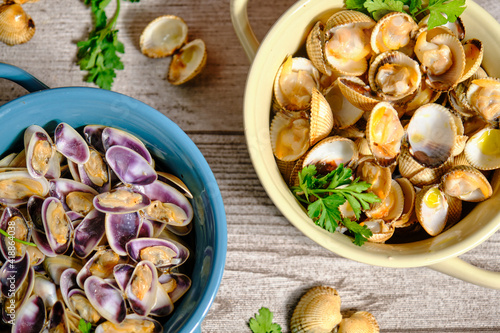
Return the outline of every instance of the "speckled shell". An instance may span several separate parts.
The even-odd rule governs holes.
[[[311,101],[310,120],[309,143],[310,146],[314,146],[318,142],[328,136],[332,130],[334,125],[334,121],[332,111],[330,105],[321,92],[317,89],[313,88],[312,92]]]
[[[329,333],[342,321],[342,316],[340,312],[341,302],[340,297],[335,289],[325,286],[318,286],[311,289],[300,299],[293,313],[290,324],[291,333],[303,333],[308,332],[325,333]]]
[[[35,32],[35,26],[34,22],[30,16],[26,14],[21,5],[13,3],[8,3],[0,5],[0,41],[8,45],[15,45],[27,42],[32,38]]]
[[[358,311],[348,318],[345,318],[340,322],[337,333],[379,333],[379,326],[375,318],[371,313],[363,311]]]
[[[451,169],[444,175],[442,177],[441,185],[444,191],[447,195],[452,196],[464,201],[479,202],[488,199],[492,194],[492,188],[486,177],[478,170],[470,166],[460,165]],[[465,182],[465,185],[458,185],[458,181]],[[469,184],[471,187],[465,186]]]
[[[140,37],[140,44],[141,52],[145,55],[152,58],[160,58],[170,56],[187,42],[188,38],[188,27],[182,18],[172,15],[165,15],[156,18],[145,27]],[[177,38],[173,40],[172,36],[176,36]]]

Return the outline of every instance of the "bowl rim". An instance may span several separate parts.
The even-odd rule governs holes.
[[[73,97],[82,99],[93,99],[115,104],[126,102],[128,107],[141,113],[146,113],[153,123],[166,125],[170,132],[169,136],[176,137],[176,142],[193,163],[199,166],[199,177],[204,180],[204,185],[213,210],[215,232],[213,252],[213,260],[211,264],[209,277],[194,311],[181,328],[179,332],[192,332],[196,331],[207,314],[215,298],[220,286],[225,266],[227,251],[227,221],[222,196],[214,174],[205,158],[197,146],[185,132],[173,121],[159,111],[141,101],[121,93],[92,87],[58,87],[25,94],[0,106],[0,119],[6,116],[27,104],[46,98],[57,101],[57,97]],[[165,332],[169,329],[164,326]]]
[[[465,240],[439,248],[447,241],[446,237],[434,237],[436,245],[439,249],[435,250],[428,246],[428,250],[421,253],[402,253],[395,247],[389,247],[385,245],[388,249],[395,248],[393,252],[380,250],[379,244],[367,243],[361,247],[354,246],[348,237],[337,233],[331,234],[317,226],[311,221],[290,192],[283,180],[275,163],[270,162],[270,158],[274,161],[268,128],[260,128],[256,125],[264,118],[262,113],[256,112],[264,106],[257,104],[258,96],[269,101],[269,105],[265,112],[269,113],[272,90],[266,91],[259,91],[268,79],[267,74],[271,72],[276,73],[270,66],[275,63],[272,53],[280,47],[272,45],[275,41],[289,33],[288,28],[291,24],[312,27],[313,23],[328,11],[332,12],[341,8],[343,4],[341,0],[300,0],[292,5],[272,26],[261,43],[248,73],[244,97],[244,125],[247,145],[252,162],[261,183],[274,204],[287,219],[293,225],[309,238],[325,248],[341,256],[363,263],[388,267],[415,267],[431,265],[447,259],[455,257],[479,245],[488,238],[500,228],[500,218],[497,222],[491,220],[478,230],[470,233]],[[500,24],[484,9],[472,1],[468,0],[466,16],[473,16],[480,19],[485,26],[489,25],[494,26],[500,31]],[[452,228],[440,235],[450,235]],[[296,44],[302,45],[303,41],[295,44],[295,52],[299,48]],[[422,241],[407,244],[421,245]],[[493,37],[500,40],[499,35]],[[288,193],[284,190],[285,186]]]

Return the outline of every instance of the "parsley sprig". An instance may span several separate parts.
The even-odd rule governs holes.
[[[360,218],[362,210],[366,210],[370,208],[370,204],[381,201],[375,194],[366,192],[371,185],[357,178],[352,180],[352,170],[348,168],[344,168],[342,164],[325,176],[317,176],[317,171],[315,166],[311,165],[304,168],[298,173],[299,181],[299,185],[290,188],[299,201],[303,203],[307,206],[308,216],[319,226],[332,233],[336,230],[341,222],[355,237],[353,241],[355,244],[361,246],[373,233],[365,226],[342,216],[340,212],[339,207],[347,201],[350,205],[354,213],[357,221]]]
[[[78,64],[80,65],[80,69],[88,71],[86,82],[93,82],[101,88],[110,90],[116,75],[115,70],[122,70],[124,66],[117,53],[125,53],[124,46],[118,39],[118,31],[115,27],[120,11],[120,6],[121,0],[116,0],[116,9],[114,15],[108,22],[105,10],[106,7],[112,0],[84,0],[85,4],[90,5],[93,16],[94,25],[94,29],[90,32],[87,40],[78,42],[77,45],[79,49],[77,55],[79,59]],[[128,0],[131,2],[137,2],[140,0]]]
[[[78,329],[82,332],[80,333],[91,333],[92,324],[88,322],[87,322],[82,318],[80,318]]]
[[[280,325],[272,322],[273,320],[273,313],[267,308],[263,307],[258,310],[258,314],[255,314],[255,318],[250,318],[249,322],[249,326],[253,333],[281,333],[282,329]]]
[[[426,7],[421,0],[345,0],[345,5],[347,9],[362,11],[371,16],[377,21],[386,14],[395,11],[409,13],[416,21],[419,14],[430,14],[428,25],[429,29],[451,22],[455,22],[458,16],[462,14],[466,7],[466,0],[429,0]]]

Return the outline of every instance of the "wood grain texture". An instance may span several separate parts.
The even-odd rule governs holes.
[[[328,251],[305,236],[288,222],[270,200],[260,183],[249,158],[244,136],[242,110],[244,88],[249,65],[232,29],[228,0],[142,0],[138,3],[123,2],[118,28],[121,41],[125,44],[126,52],[122,58],[126,69],[118,72],[113,90],[143,101],[169,117],[187,132],[203,153],[217,178],[226,208],[228,228],[228,249],[225,272],[218,294],[202,325],[202,332],[250,332],[246,322],[263,306],[270,308],[286,333],[290,330],[288,324],[297,300],[312,286],[329,285],[337,289],[342,299],[342,311],[346,314],[358,310],[370,311],[375,315],[383,332],[435,333],[476,332],[500,332],[500,291],[477,287],[426,268],[396,269],[371,266],[352,261]],[[90,26],[90,12],[81,0],[41,0],[24,6],[35,21],[37,29],[35,36],[29,43],[13,47],[0,45],[0,60],[20,67],[30,72],[51,87],[76,86],[93,86],[83,81],[84,74],[76,64],[76,42],[85,38]],[[176,14],[188,22],[190,39],[201,38],[206,42],[209,54],[207,66],[200,76],[184,86],[174,87],[165,80],[170,59],[148,59],[139,52],[139,36],[149,21],[162,14]],[[275,21],[295,1],[291,0],[251,0],[248,12],[258,38],[262,39]],[[496,232],[490,239],[463,255],[463,259],[485,269],[500,271],[500,233]],[[0,80],[0,104],[25,94],[24,90],[5,80]],[[496,0],[477,0],[480,4],[500,21],[500,3]]]

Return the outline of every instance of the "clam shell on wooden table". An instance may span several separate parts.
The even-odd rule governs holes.
[[[140,37],[140,44],[141,52],[145,55],[152,58],[160,58],[169,56],[182,47],[188,41],[188,27],[182,18],[172,15],[164,15],[155,19],[148,24],[143,31]]]
[[[0,41],[10,46],[28,42],[34,35],[35,31],[35,25],[32,19],[23,9],[20,4],[12,3],[5,3],[0,6]]]
[[[375,318],[371,313],[364,311],[358,311],[351,316],[342,320],[339,325],[337,333],[379,333],[379,326]]]
[[[186,44],[176,53],[174,55],[170,64],[167,79],[171,84],[178,85],[182,84],[190,80],[200,73],[206,64],[207,58],[207,53],[206,46],[203,40],[199,39],[196,39]]]

